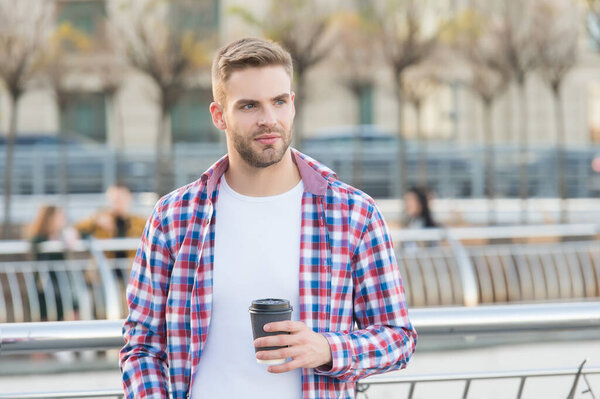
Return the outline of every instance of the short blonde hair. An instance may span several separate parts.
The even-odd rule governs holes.
[[[288,51],[276,43],[272,41],[253,38],[243,38],[228,44],[220,49],[217,53],[213,61],[212,68],[212,88],[214,101],[222,104],[226,98],[224,86],[227,81],[233,72],[251,67],[260,67],[276,65],[282,66],[288,74],[291,80],[293,75],[293,66],[292,59]]]

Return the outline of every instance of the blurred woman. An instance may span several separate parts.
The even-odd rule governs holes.
[[[29,227],[27,234],[27,238],[31,243],[31,255],[34,260],[65,260],[65,251],[49,252],[40,252],[40,244],[47,241],[51,241],[62,240],[62,235],[66,225],[66,218],[63,210],[57,206],[51,205],[46,205],[39,208],[35,219]]]
[[[68,243],[66,238],[68,235],[67,222],[64,210],[54,205],[45,205],[40,207],[34,220],[27,230],[27,238],[31,244],[31,256],[34,261],[65,261],[67,252],[63,249],[56,251],[49,252],[41,250],[41,244],[48,241],[62,241],[66,246]],[[63,301],[58,282],[58,274],[63,272],[56,271],[52,264],[47,265],[48,270],[47,274],[36,272],[35,276],[38,293],[41,320],[46,321],[49,319],[48,305],[47,301],[51,298],[47,292],[51,289],[54,293],[54,300],[57,312],[56,316],[57,320],[65,320],[63,305]],[[72,314],[67,318],[73,318]],[[76,310],[76,303],[74,307]]]
[[[431,213],[427,191],[425,189],[414,187],[407,191],[404,197],[405,227],[410,228],[433,228],[438,227],[433,218]]]
[[[413,187],[404,194],[404,211],[405,215],[403,224],[405,228],[412,229],[434,228],[439,227],[432,217],[427,190],[421,188]],[[424,241],[420,242],[410,241],[405,241],[402,245],[405,250],[416,250],[421,247],[430,247],[439,245],[437,241]]]

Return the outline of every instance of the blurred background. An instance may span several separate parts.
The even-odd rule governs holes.
[[[0,179],[1,183],[0,329],[32,322],[121,319],[126,316],[124,288],[145,221],[159,197],[200,177],[201,173],[226,153],[224,134],[213,126],[208,109],[211,99],[210,65],[216,49],[234,39],[249,36],[268,38],[281,43],[293,56],[296,109],[294,146],[332,168],[342,179],[374,197],[389,224],[409,302],[417,321],[450,320],[420,338],[424,352],[414,366],[417,373],[468,372],[503,369],[528,368],[578,366],[586,357],[598,366],[600,320],[600,69],[600,0],[254,0],[0,0]],[[119,387],[114,351],[24,355],[16,350],[6,356],[14,361],[0,368],[0,381],[17,393],[30,375],[91,369],[95,376],[75,379],[102,381],[102,386]],[[520,316],[501,327],[474,326],[452,341],[446,334],[461,317],[443,318],[445,311],[463,307],[486,310],[490,306],[516,306],[502,314]],[[544,383],[528,397],[599,397],[600,386],[597,375],[570,396],[574,372],[563,382]],[[547,315],[546,322],[557,310],[551,307],[525,312],[527,306],[564,306],[573,305],[551,324],[530,331],[526,321],[533,314]],[[493,389],[472,397],[505,397],[506,391]],[[440,391],[419,391],[423,397],[440,397]],[[399,392],[394,384],[376,398]],[[508,339],[501,331],[527,332]],[[63,385],[51,376],[40,389],[54,382]]]

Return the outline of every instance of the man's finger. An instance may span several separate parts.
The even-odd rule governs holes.
[[[254,342],[254,346],[258,347],[285,346],[297,344],[297,340],[294,336],[286,334],[282,334],[280,335],[276,335],[258,338]]]
[[[264,325],[263,329],[267,332],[281,331],[282,332],[294,332],[302,330],[305,326],[305,324],[301,322],[296,321],[292,321],[286,320],[288,321],[274,322],[268,323]]]
[[[256,353],[256,357],[263,360],[282,359],[292,358],[300,353],[297,348],[291,347],[283,348],[275,350],[260,351]]]
[[[284,364],[275,366],[271,366],[267,368],[267,371],[275,374],[288,372],[302,367],[302,362],[303,361],[294,359]]]

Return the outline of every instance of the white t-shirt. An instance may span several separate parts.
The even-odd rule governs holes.
[[[263,298],[282,298],[290,300],[293,307],[292,320],[299,320],[299,267],[301,220],[301,202],[304,189],[302,181],[291,190],[280,195],[265,197],[250,197],[239,194],[228,186],[223,175],[220,182],[219,194],[215,209],[215,233],[212,310],[208,334],[191,390],[191,399],[236,398],[259,398],[298,399],[302,397],[300,369],[280,374],[272,374],[266,370],[268,366],[256,362],[250,318],[248,310],[252,300]]]

